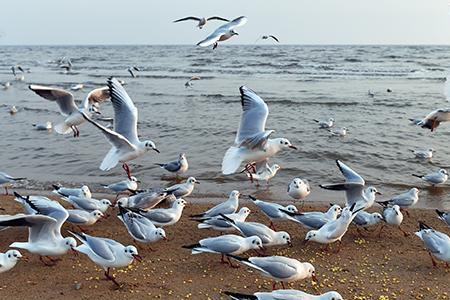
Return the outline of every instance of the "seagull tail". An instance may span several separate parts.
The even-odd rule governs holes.
[[[188,245],[183,245],[182,248],[188,249],[192,249],[197,248],[202,246],[198,243],[194,244]]]
[[[420,178],[424,177],[422,175],[412,174],[412,176]]]
[[[222,173],[225,175],[229,175],[235,173],[238,169],[242,162],[242,158],[240,156],[240,149],[237,147],[231,146],[226,152],[222,162]]]
[[[112,147],[107,154],[103,160],[100,166],[100,169],[104,171],[107,171],[111,169],[117,165],[119,161],[118,159],[116,147]]]
[[[63,122],[60,123],[54,126],[55,131],[59,134],[64,134],[62,135],[68,134],[72,131],[71,127],[66,124]]]
[[[224,294],[230,296],[232,300],[258,300],[257,296],[246,294],[225,291]]]
[[[164,165],[166,164],[156,163],[154,164],[162,168],[164,168]]]
[[[422,221],[419,221],[419,229],[421,230],[428,229],[432,229],[431,227],[426,224]]]

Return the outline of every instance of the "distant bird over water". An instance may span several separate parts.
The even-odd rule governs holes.
[[[187,17],[175,20],[174,23],[191,20],[199,22],[198,23],[197,27],[200,29],[202,29],[204,25],[205,26],[208,21],[213,20],[218,20],[222,21],[229,22],[229,20],[218,16],[208,17],[210,18],[200,17],[191,16]]]
[[[273,35],[263,35],[256,41],[261,40],[268,40],[269,38],[272,39],[278,43],[279,43],[279,39]]]
[[[197,46],[205,47],[213,45],[213,49],[217,48],[219,42],[225,41],[229,39],[233,36],[238,34],[234,29],[234,28],[242,26],[247,23],[247,19],[244,15],[226,24],[219,27],[207,37],[203,40],[198,43],[197,42]]]

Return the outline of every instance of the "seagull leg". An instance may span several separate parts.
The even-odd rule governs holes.
[[[283,289],[286,289],[283,281],[281,281],[281,286],[282,284]]]
[[[3,187],[5,188],[5,195],[9,195],[7,186]]]
[[[431,252],[428,251],[428,253],[432,261],[433,267],[436,267],[437,269],[438,265],[433,256],[431,253]]]
[[[221,264],[228,264],[228,263],[226,260],[225,262],[224,255],[223,253],[221,256]]]
[[[272,286],[272,290],[275,290],[276,286],[276,281],[274,281]]]
[[[231,268],[238,268],[241,266],[237,265],[233,265],[229,257],[227,255],[227,259],[229,264]]]
[[[382,232],[385,226],[384,224],[383,224],[380,229],[378,236],[379,237],[381,237]]]
[[[45,258],[42,256],[40,256],[40,261],[46,266],[52,266],[56,265],[56,262],[49,262],[43,259]],[[46,258],[48,258],[47,256]]]
[[[122,166],[123,168],[126,172],[129,179],[131,178],[131,172],[129,166],[125,163],[124,162]]]
[[[105,277],[109,280],[113,282],[119,289],[122,286],[115,280],[114,276],[109,274],[110,268],[107,268],[107,269],[104,274],[105,274]]]
[[[214,43],[213,50],[214,50],[218,47],[218,43],[216,43],[218,42]]]
[[[404,231],[401,227],[402,226],[398,226],[399,230],[402,232],[405,237],[408,237],[410,234],[409,233]]]
[[[341,249],[342,243],[342,241],[340,240],[338,240],[339,243],[337,248],[335,252],[335,253],[339,253]]]
[[[271,220],[270,223],[269,227],[275,231],[276,231],[276,229],[274,224]]]

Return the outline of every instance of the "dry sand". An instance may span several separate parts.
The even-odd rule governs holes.
[[[221,291],[236,291],[248,293],[271,290],[271,282],[244,266],[234,269],[220,263],[220,256],[211,254],[192,255],[180,246],[194,243],[202,238],[220,234],[214,231],[196,229],[197,223],[189,220],[188,215],[201,212],[211,205],[196,204],[187,207],[180,222],[166,229],[170,241],[162,241],[150,246],[156,251],[139,250],[145,260],[141,263],[135,263],[128,268],[114,271],[118,281],[125,285],[117,291],[111,282],[103,280],[103,271],[95,265],[85,256],[64,255],[56,267],[44,267],[37,256],[21,251],[31,260],[19,262],[10,272],[1,274],[0,299],[227,299]],[[434,268],[420,240],[412,234],[406,238],[395,228],[386,229],[381,239],[374,233],[367,233],[365,237],[360,236],[353,225],[343,239],[343,247],[339,253],[322,252],[319,244],[302,245],[306,230],[293,223],[279,223],[277,227],[290,233],[295,247],[270,248],[268,254],[283,255],[311,262],[316,268],[320,284],[313,284],[310,280],[290,283],[288,287],[314,293],[320,293],[335,289],[346,299],[449,299],[450,289],[450,270],[440,264],[439,268]],[[115,216],[116,212],[111,212],[111,216],[87,231],[93,235],[113,238],[125,244],[133,243],[125,229]],[[417,229],[417,220],[422,220],[439,230],[450,233],[450,229],[438,220],[432,210],[410,210],[411,217],[405,219],[403,228],[411,234]],[[6,250],[11,242],[27,240],[27,230],[23,228],[13,228],[0,232],[2,252]],[[21,208],[10,197],[0,197],[5,213],[17,213]],[[250,204],[248,205],[255,213],[248,218],[267,223],[267,219]],[[189,198],[190,203],[195,203],[195,198]],[[307,205],[304,210],[314,209]],[[69,224],[64,229],[71,229]]]

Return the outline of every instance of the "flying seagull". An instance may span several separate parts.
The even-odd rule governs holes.
[[[200,29],[202,29],[204,25],[205,26],[208,21],[213,20],[218,20],[222,21],[229,22],[229,20],[218,16],[208,17],[210,18],[200,17],[191,16],[187,17],[175,20],[174,23],[191,20],[199,22],[198,23],[197,27]]]
[[[197,44],[197,46],[206,47],[214,44],[213,49],[217,48],[219,42],[225,41],[229,39],[233,36],[238,34],[234,29],[234,28],[242,26],[247,22],[247,18],[244,16],[235,19],[228,23],[223,25],[218,28],[204,39]]]

